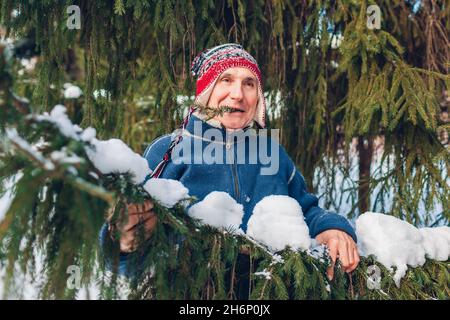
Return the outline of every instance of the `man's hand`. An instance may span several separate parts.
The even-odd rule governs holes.
[[[332,265],[328,268],[327,273],[328,280],[332,280],[334,275],[334,270],[335,262],[338,257],[344,269],[344,271],[348,273],[354,270],[357,266],[360,260],[358,250],[356,244],[352,238],[345,232],[340,230],[335,229],[331,229],[323,232],[317,235],[316,239],[319,243],[328,245],[330,256],[332,260]]]
[[[145,229],[145,240],[149,239],[156,225],[157,217],[152,210],[153,208],[153,202],[149,200],[145,200],[143,204],[127,204],[128,214],[128,219],[125,224],[118,226],[121,235],[120,238],[120,251],[129,253],[136,250],[137,242],[137,230],[140,224],[143,224]]]

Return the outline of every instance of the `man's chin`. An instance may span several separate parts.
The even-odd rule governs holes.
[[[222,122],[223,126],[228,129],[231,129],[236,130],[245,128],[246,124],[246,122],[244,121],[224,121],[226,122]]]
[[[228,129],[233,129],[233,130],[245,128],[248,122],[248,119],[244,119],[243,117],[234,116],[238,114],[236,113],[232,114],[228,114],[221,118],[219,118],[219,120],[224,127]]]

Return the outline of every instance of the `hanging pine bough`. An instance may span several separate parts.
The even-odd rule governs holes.
[[[83,126],[95,126],[100,137],[119,136],[137,151],[150,139],[172,130],[178,122],[172,115],[176,106],[174,96],[193,92],[192,80],[188,75],[189,63],[197,53],[217,43],[239,42],[256,56],[266,78],[266,90],[274,96],[280,93],[282,106],[281,118],[267,119],[274,123],[283,123],[282,140],[302,171],[311,175],[317,166],[327,169],[320,160],[336,154],[336,146],[355,134],[370,141],[375,133],[386,136],[384,161],[394,160],[393,169],[380,178],[371,179],[368,194],[381,184],[385,194],[395,193],[393,210],[382,209],[417,225],[429,225],[429,220],[419,215],[420,199],[425,196],[425,210],[432,208],[435,200],[442,206],[443,225],[448,223],[450,195],[448,185],[449,160],[448,151],[436,138],[436,129],[449,130],[448,124],[434,121],[441,91],[449,88],[448,73],[449,6],[444,1],[422,2],[416,12],[412,1],[378,1],[382,14],[382,32],[365,29],[366,1],[319,2],[315,1],[257,2],[201,1],[196,3],[185,1],[115,1],[114,8],[109,2],[89,1],[81,4],[82,30],[65,29],[67,20],[66,9],[73,1],[23,3],[16,0],[3,0],[0,9],[0,19],[12,35],[25,35],[38,45],[41,57],[38,65],[37,88],[33,88],[33,104],[49,111],[60,99],[49,87],[69,78],[81,85],[86,99],[82,114]],[[21,155],[1,152],[1,177],[16,177],[13,206],[2,224],[1,266],[7,266],[7,285],[13,290],[14,274],[26,272],[34,279],[41,269],[37,257],[43,256],[46,276],[39,291],[42,297],[74,297],[76,293],[66,285],[68,264],[80,266],[83,286],[100,279],[103,297],[120,297],[121,278],[109,275],[94,263],[98,260],[97,235],[109,203],[120,203],[127,199],[137,201],[148,195],[132,183],[130,175],[106,176],[98,173],[86,157],[83,143],[48,133],[50,140],[61,139],[53,148],[47,148],[43,159],[32,152]],[[252,262],[260,258],[250,285],[237,288],[229,285],[234,277],[220,273],[243,264],[236,261],[241,245],[225,250],[234,238],[211,229],[200,228],[199,238],[206,231],[211,233],[208,241],[181,242],[168,235],[193,236],[195,232],[182,232],[182,226],[192,222],[175,209],[159,208],[159,237],[176,246],[168,252],[186,253],[160,262],[156,273],[150,258],[147,269],[132,285],[132,297],[168,297],[215,298],[225,285],[226,298],[243,297],[251,289],[252,298],[289,297],[319,298],[323,297],[384,299],[409,298],[448,298],[448,263],[429,261],[420,268],[410,269],[398,289],[382,265],[375,263],[381,269],[382,291],[367,288],[367,269],[374,261],[364,258],[351,280],[339,273],[327,292],[322,263],[314,262],[320,272],[316,274],[307,254],[282,253],[285,263],[272,265],[272,259],[265,251],[244,239],[239,239],[252,248]],[[16,98],[9,89],[14,77],[4,72],[4,63],[0,56],[0,127],[13,124],[30,145],[38,141],[15,110],[27,113],[27,103]],[[70,49],[84,61],[81,77],[68,71]],[[63,152],[84,160],[76,163],[61,163],[51,157],[52,151]],[[133,135],[133,130],[143,116],[158,120],[140,135]],[[142,111],[131,101],[151,94],[151,108]],[[205,262],[195,271],[185,259],[192,256],[201,261],[215,262],[205,271]],[[182,289],[187,274],[195,273],[195,292]],[[159,259],[161,255],[151,247],[141,250]],[[93,96],[103,89],[106,93],[98,105]],[[229,259],[217,260],[224,251],[234,253]],[[335,127],[344,125],[343,133],[335,133]],[[151,242],[160,244],[155,233]],[[312,176],[304,176],[311,186]],[[153,270],[155,277],[144,277]],[[52,173],[45,168],[54,165]]]
[[[280,96],[280,102],[269,104],[269,111],[281,109],[280,114],[266,120],[283,128],[281,142],[304,174],[308,187],[312,186],[318,168],[329,182],[325,195],[327,204],[332,203],[346,183],[354,183],[346,174],[341,185],[335,186],[333,171],[348,171],[348,152],[342,158],[342,149],[348,150],[352,138],[357,135],[361,146],[365,140],[370,145],[380,135],[384,142],[384,155],[376,172],[388,168],[379,178],[370,177],[370,167],[360,162],[362,177],[358,185],[348,190],[349,196],[360,199],[351,209],[350,217],[369,210],[370,194],[374,194],[375,200],[372,210],[386,212],[419,225],[433,225],[432,212],[441,207],[439,222],[448,225],[450,191],[445,173],[449,173],[448,139],[445,147],[437,137],[436,131],[449,135],[448,120],[435,121],[448,107],[448,102],[437,101],[450,87],[448,72],[449,50],[450,10],[447,1],[424,2],[399,0],[377,1],[382,17],[382,29],[367,29],[367,7],[373,3],[366,1],[272,1],[262,2],[198,1],[194,3],[181,0],[171,2],[139,0],[128,2],[116,0],[113,6],[108,1],[80,2],[81,30],[66,29],[68,17],[67,9],[74,1],[42,2],[25,2],[17,0],[3,0],[0,9],[0,22],[11,35],[26,35],[39,47],[42,60],[38,67],[38,87],[33,89],[34,104],[48,110],[58,102],[49,85],[56,85],[69,77],[80,84],[86,94],[82,125],[96,127],[99,137],[117,136],[138,151],[150,140],[176,128],[180,116],[174,96],[192,94],[194,84],[189,74],[189,64],[200,51],[218,43],[238,42],[254,55],[261,67],[265,80],[265,91],[271,98]],[[76,52],[84,70],[77,76],[66,74],[68,53],[61,47]],[[152,95],[152,107],[143,112],[134,104],[136,98]],[[109,98],[100,103],[92,97],[99,90],[107,90]],[[144,129],[144,118],[158,119]],[[420,216],[419,209],[423,204],[426,214]],[[374,154],[369,149],[367,159]]]
[[[174,98],[180,95],[190,96],[194,90],[194,81],[189,75],[189,66],[194,57],[204,49],[220,43],[237,42],[254,55],[264,75],[264,90],[270,97],[268,124],[283,128],[281,141],[302,172],[311,190],[316,169],[324,173],[326,180],[333,180],[336,169],[348,172],[348,152],[341,158],[343,148],[347,152],[352,137],[369,144],[378,136],[384,139],[384,152],[380,166],[373,171],[380,171],[388,164],[388,170],[380,177],[372,177],[370,168],[360,163],[361,180],[349,192],[359,202],[351,208],[350,216],[356,216],[369,209],[371,195],[376,193],[372,210],[387,212],[418,225],[429,225],[433,223],[430,213],[441,206],[440,221],[448,225],[450,191],[446,179],[449,171],[448,140],[445,147],[436,135],[437,131],[449,134],[448,120],[435,120],[448,109],[448,101],[442,99],[443,93],[450,91],[450,81],[448,76],[450,15],[450,7],[446,1],[439,0],[430,2],[397,0],[377,1],[381,14],[381,30],[367,28],[367,8],[373,1],[260,1],[183,1],[114,0],[114,6],[108,1],[79,2],[81,29],[67,29],[67,20],[72,17],[66,10],[74,1],[43,2],[37,1],[28,3],[18,0],[3,0],[0,9],[0,22],[11,35],[25,37],[37,46],[41,61],[38,65],[38,87],[33,89],[33,104],[48,111],[59,101],[54,91],[48,89],[51,84],[57,87],[68,78],[78,83],[86,95],[81,124],[96,127],[99,138],[118,137],[141,153],[146,142],[176,128],[182,113]],[[149,96],[151,107],[142,108],[134,101]],[[331,197],[340,190],[331,182],[325,197]],[[103,89],[109,97],[98,102],[93,95]],[[353,183],[347,174],[341,184]],[[79,64],[80,73],[70,67]],[[425,215],[418,214],[423,203]],[[153,125],[147,125],[146,119],[151,119]]]
[[[410,269],[397,287],[390,271],[372,257],[363,258],[357,270],[349,277],[338,268],[333,281],[328,281],[325,274],[329,261],[326,251],[322,246],[299,251],[286,249],[274,254],[266,245],[232,229],[219,229],[203,224],[185,214],[186,201],[191,201],[185,192],[170,204],[160,205],[165,201],[155,194],[154,201],[158,224],[150,240],[145,243],[142,229],[137,232],[141,241],[136,252],[129,254],[126,273],[131,276],[128,280],[119,274],[121,256],[117,242],[112,240],[118,233],[104,237],[99,248],[98,235],[105,219],[104,214],[109,206],[115,204],[111,220],[119,222],[127,218],[123,203],[138,203],[149,197],[147,185],[138,185],[144,179],[146,161],[117,140],[101,141],[95,139],[95,131],[91,128],[83,130],[69,121],[63,106],[56,106],[50,114],[38,115],[32,114],[23,119],[26,123],[20,133],[9,124],[6,130],[7,143],[2,152],[1,182],[17,176],[13,189],[12,204],[0,225],[0,264],[6,268],[6,293],[19,273],[34,275],[36,271],[36,256],[42,255],[42,268],[45,272],[43,277],[31,276],[39,285],[41,298],[74,298],[78,290],[67,286],[67,267],[78,265],[81,269],[81,287],[95,282],[101,289],[100,298],[161,299],[373,299],[449,299],[449,282],[448,261],[440,262],[429,259],[422,267]],[[111,166],[118,154],[127,154],[127,167]],[[155,179],[153,183],[164,183],[164,179]]]

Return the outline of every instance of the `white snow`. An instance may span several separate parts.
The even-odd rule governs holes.
[[[13,176],[9,179],[3,181],[3,184],[2,189],[5,191],[2,197],[0,197],[0,222],[2,221],[6,214],[13,200],[13,188],[15,183],[21,179],[23,175],[21,171],[18,172],[18,173]]]
[[[177,180],[167,179],[157,178],[159,179],[150,179],[145,183],[144,188],[150,195],[164,206],[168,208],[172,208],[176,204],[181,201],[189,197],[188,190],[181,182]]]
[[[92,128],[93,127],[88,127],[81,133],[80,137],[82,141],[88,142],[93,140],[96,136],[96,129]]]
[[[263,277],[267,280],[271,280],[271,276],[272,276],[271,272],[266,269],[263,269],[265,270],[259,272],[255,272],[254,275],[257,276]]]
[[[11,189],[7,189],[7,190],[0,199],[0,222],[3,220],[13,200],[12,195],[12,191]]]
[[[100,89],[98,90],[94,90],[93,93],[94,98],[97,99],[100,97],[102,98],[106,98],[110,99],[111,95],[110,92],[104,89]]]
[[[104,141],[101,141],[94,138],[91,142],[94,148],[86,148],[87,154],[89,158],[97,169],[101,171],[103,174],[116,173],[123,173],[130,172],[133,176],[133,182],[137,184],[141,183],[145,178],[147,174],[151,173],[147,160],[133,151],[120,139],[112,139]]]
[[[82,90],[77,86],[71,84],[67,84],[67,83],[63,86],[65,87],[64,94],[64,98],[67,99],[75,99],[79,98],[82,94]]]
[[[272,260],[271,265],[280,263],[284,263],[284,259],[282,258],[283,257],[277,254],[273,254],[272,256]]]
[[[426,256],[437,260],[444,261],[448,259],[450,247],[450,228],[448,227],[418,229],[414,226],[393,216],[371,212],[366,212],[356,220],[356,232],[358,239],[358,245],[361,256],[368,256],[373,254],[379,262],[392,271],[394,266],[397,268],[394,275],[394,279],[397,286],[400,286],[400,280],[406,273],[408,266],[415,267],[422,266],[426,260]]]
[[[90,171],[89,174],[90,176],[97,180],[99,179],[99,178],[98,174],[92,171]]]
[[[48,121],[54,123],[58,127],[62,134],[67,137],[88,142],[95,138],[96,132],[95,128],[89,127],[83,130],[83,129],[77,125],[72,123],[66,113],[67,110],[65,106],[61,105],[56,105],[49,114],[47,111],[42,114],[32,116],[38,121]]]
[[[439,261],[445,261],[449,258],[450,254],[450,228],[446,226],[440,226],[442,227],[428,228],[419,228],[419,232],[420,232],[423,238],[423,244],[427,258],[432,259]]]
[[[81,128],[74,126],[71,121],[68,117],[66,113],[67,108],[62,105],[56,105],[49,114],[46,112],[41,115],[35,115],[34,117],[39,121],[48,121],[53,123],[57,125],[62,134],[70,138],[74,139],[79,140],[79,135],[81,132]]]
[[[31,146],[26,140],[19,136],[18,131],[14,128],[6,128],[6,134],[8,138],[9,139],[15,143],[32,155],[35,160],[39,161],[46,170],[50,170],[50,171],[55,169],[55,167],[53,163],[45,158],[41,153]]]
[[[237,203],[229,194],[225,192],[213,191],[206,196],[203,200],[193,205],[188,211],[188,215],[193,218],[201,220],[205,224],[213,226],[218,228],[231,229],[238,232],[239,227],[242,222],[242,218],[244,213],[242,205]]]
[[[89,127],[84,130],[77,125],[72,123],[66,113],[66,108],[62,105],[56,105],[50,113],[45,113],[41,115],[34,115],[38,121],[49,121],[53,123],[58,127],[62,134],[70,138],[86,142],[90,142],[95,148],[87,147],[86,151],[89,158],[97,168],[104,174],[113,173],[113,172],[120,173],[130,172],[134,175],[133,182],[137,184],[142,182],[147,174],[151,172],[146,159],[134,152],[122,141],[118,139],[113,139],[102,141],[95,138],[97,131],[93,128]],[[59,159],[63,158],[63,153],[53,152],[52,159]],[[72,157],[65,157],[64,162],[76,163],[76,158]],[[64,87],[71,88],[68,83]]]
[[[48,121],[53,123],[58,127],[62,134],[68,137],[79,141],[90,142],[92,146],[86,147],[86,151],[89,158],[92,162],[103,174],[114,173],[121,173],[130,172],[133,176],[133,182],[137,184],[142,182],[147,174],[151,173],[147,160],[131,150],[122,140],[117,139],[113,139],[102,141],[95,138],[97,131],[93,128],[89,127],[84,130],[77,125],[72,123],[66,113],[66,108],[62,105],[56,105],[51,112],[32,116],[38,121]],[[24,148],[29,149],[37,159],[43,163],[49,170],[53,170],[54,166],[53,163],[44,158],[40,153],[30,147],[26,141],[19,137],[15,129],[10,129],[7,137],[19,144]],[[51,153],[51,159],[58,162],[71,163],[77,163],[82,160],[74,155],[68,155],[65,149]],[[67,83],[65,87],[71,88]]]
[[[323,263],[325,262],[324,258],[328,256],[328,248],[325,244],[321,244],[319,243],[314,239],[312,239],[310,249],[307,250],[307,254]]]
[[[61,148],[63,149],[57,151],[53,151],[50,155],[50,157],[54,162],[70,164],[76,164],[84,162],[84,159],[81,158],[76,155],[69,152],[68,151],[66,147]]]
[[[309,248],[311,244],[311,239],[309,235],[309,230],[304,220],[303,214],[300,206],[296,200],[290,197],[282,195],[272,195],[264,198],[256,204],[251,217],[248,223],[247,235],[268,246],[270,250],[275,251],[283,250],[287,246],[294,250],[301,249],[305,250]]]

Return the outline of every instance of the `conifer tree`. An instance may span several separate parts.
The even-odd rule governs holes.
[[[13,201],[6,217],[0,224],[0,264],[7,272],[7,287],[12,290],[17,273],[36,274],[35,250],[40,250],[46,270],[40,293],[43,298],[73,298],[77,292],[66,287],[67,266],[82,266],[82,286],[99,280],[104,299],[118,297],[121,278],[117,276],[117,260],[111,274],[107,265],[97,265],[101,255],[96,240],[108,209],[116,207],[115,216],[119,220],[119,209],[125,200],[141,201],[149,195],[131,183],[128,175],[101,175],[86,156],[84,142],[64,136],[52,123],[38,122],[27,114],[52,110],[56,104],[64,104],[72,121],[82,127],[94,126],[100,139],[119,137],[138,153],[153,139],[176,128],[190,99],[180,105],[176,96],[193,96],[194,82],[189,73],[190,63],[197,53],[218,43],[239,42],[257,58],[264,76],[264,89],[269,98],[269,125],[282,127],[282,142],[305,176],[311,191],[315,190],[314,175],[318,171],[328,183],[326,203],[330,204],[338,193],[334,177],[336,171],[343,171],[346,181],[351,181],[349,150],[355,138],[359,154],[359,179],[349,191],[354,198],[351,217],[369,210],[386,212],[418,226],[428,226],[435,222],[448,226],[450,203],[448,134],[450,127],[442,113],[448,112],[450,8],[445,1],[258,1],[56,1],[31,1],[3,0],[0,9],[0,25],[5,27],[5,36],[17,39],[14,47],[0,48],[0,127],[2,139],[0,179],[4,182],[15,177]],[[143,243],[140,253],[146,252],[143,276],[132,281],[130,298],[238,298],[233,279],[241,245],[251,246],[256,271],[270,270],[271,277],[251,277],[251,298],[351,298],[374,299],[418,298],[448,298],[448,268],[445,262],[429,261],[421,268],[410,270],[398,289],[390,277],[383,277],[382,290],[367,290],[367,266],[376,262],[365,258],[352,278],[338,273],[329,293],[324,272],[326,265],[304,252],[283,251],[283,263],[275,263],[268,251],[245,238],[231,236],[203,226],[200,233],[190,232],[199,226],[183,215],[181,207],[170,210],[159,205],[160,227],[149,246]],[[38,150],[43,159],[7,137],[5,128],[12,126],[29,145],[35,145],[42,136],[47,145]],[[48,163],[51,152],[64,150],[84,160],[80,164]],[[381,29],[370,29],[367,25],[367,7],[378,4],[381,14]],[[64,83],[70,81],[81,87],[83,94],[79,99],[63,99],[61,93]],[[13,56],[37,59],[36,72],[19,76],[20,61]],[[377,136],[384,139],[383,154],[378,168],[372,168],[373,146]],[[73,13],[66,10],[71,4],[80,7],[81,29],[68,29],[67,22]],[[421,205],[427,213],[437,206],[443,208],[436,222],[429,214],[419,215]],[[190,238],[176,250],[177,235]],[[110,254],[118,258],[118,247],[111,243]],[[172,252],[167,259],[160,259],[161,252]],[[381,265],[377,264],[385,275],[390,273]],[[392,196],[392,207],[384,204]],[[372,201],[369,195],[379,190]]]

